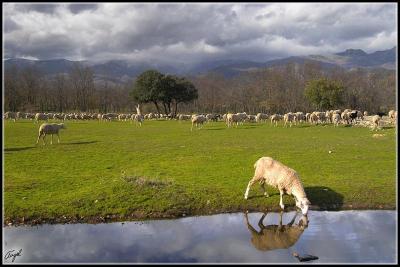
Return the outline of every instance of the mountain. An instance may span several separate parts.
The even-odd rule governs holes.
[[[321,67],[327,69],[339,66],[347,69],[358,68],[373,68],[396,69],[396,46],[391,49],[382,51],[377,51],[369,54],[360,49],[348,49],[342,52],[332,54],[299,56],[294,56],[262,62],[228,59],[230,60],[221,60],[205,61],[190,67],[180,64],[174,64],[148,63],[144,62],[136,63],[129,63],[123,60],[112,60],[101,63],[97,63],[86,61],[80,61],[83,65],[91,67],[94,72],[96,81],[108,80],[117,83],[121,83],[137,76],[144,71],[148,69],[156,69],[161,72],[166,74],[187,75],[198,75],[212,72],[221,74],[228,78],[233,77],[242,73],[258,70],[262,68],[266,68],[285,65],[289,63],[300,64],[311,61],[320,64]],[[44,60],[33,60],[14,58],[4,60],[4,65],[5,69],[10,68],[13,64],[18,68],[24,68],[30,66],[34,67],[46,75],[53,75],[59,73],[68,73],[75,62],[64,59]]]

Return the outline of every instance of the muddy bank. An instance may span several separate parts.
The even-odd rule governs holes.
[[[246,208],[202,210],[171,210],[164,212],[152,212],[136,211],[128,215],[111,214],[92,216],[81,216],[77,215],[73,216],[49,217],[21,217],[14,218],[5,216],[3,226],[41,225],[42,224],[64,224],[87,223],[92,224],[118,222],[131,221],[162,219],[173,219],[191,216],[213,215],[217,214],[243,212],[247,211],[252,212],[262,212],[266,211],[273,212],[280,212],[281,210],[279,206],[272,208],[251,208],[253,207]],[[396,205],[381,205],[375,206],[359,204],[348,204],[341,205],[331,204],[333,205],[321,206],[312,205],[310,210],[319,211],[330,211],[353,210],[396,210]],[[285,207],[285,211],[296,211],[295,207]]]

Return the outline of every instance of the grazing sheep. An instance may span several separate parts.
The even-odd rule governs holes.
[[[11,119],[15,122],[16,122],[17,114],[14,112],[7,112],[4,114],[4,118],[7,119]]]
[[[324,112],[315,112],[316,116],[318,117],[318,121],[321,123],[326,122],[326,113]]]
[[[381,119],[381,116],[377,115],[375,115],[372,117],[373,127],[372,129],[374,130],[378,130],[379,126],[379,123]]]
[[[332,121],[334,124],[334,126],[339,126],[339,124],[341,119],[340,114],[336,113],[332,114]]]
[[[46,114],[42,113],[36,113],[35,118],[35,123],[38,123],[40,119],[41,120],[48,121],[48,116]]]
[[[216,114],[206,114],[206,117],[205,115],[207,122],[213,121],[217,121],[217,117]]]
[[[308,220],[307,216],[303,215],[297,224],[293,224],[298,214],[296,212],[292,220],[286,225],[282,225],[282,218],[283,212],[280,212],[280,218],[279,225],[272,224],[268,225],[264,225],[263,221],[267,213],[263,214],[258,223],[259,228],[260,226],[260,231],[255,230],[253,226],[249,222],[247,213],[245,213],[245,217],[247,226],[250,231],[251,235],[251,242],[258,250],[265,251],[273,250],[278,249],[287,249],[293,246],[298,240],[304,231],[308,226]]]
[[[255,170],[255,174],[248,184],[244,197],[247,200],[249,192],[251,186],[256,182],[260,182],[261,187],[264,191],[264,195],[268,197],[268,194],[265,189],[264,184],[270,185],[276,188],[280,191],[280,207],[284,210],[283,197],[284,194],[292,195],[295,199],[297,207],[301,209],[303,216],[307,214],[310,203],[306,195],[300,179],[296,171],[275,160],[270,157],[261,157],[254,165]]]
[[[349,111],[346,110],[341,113],[341,117],[342,121],[346,124],[350,124],[350,120]]]
[[[236,123],[236,128],[238,125],[240,121],[241,123],[241,117],[237,114],[228,113],[227,116],[227,120],[226,118],[227,124],[228,125],[226,126],[231,127],[233,123]]]
[[[52,124],[44,123],[40,126],[39,131],[39,133],[36,144],[38,144],[40,138],[43,136],[43,143],[45,146],[45,137],[47,134],[51,134],[51,145],[53,142],[53,134],[57,134],[58,139],[58,143],[60,143],[59,132],[60,129],[66,129],[66,127],[63,123],[57,124]]]
[[[296,125],[298,121],[300,123],[306,120],[306,117],[303,112],[296,112],[295,115],[295,123]]]
[[[271,120],[271,124],[274,123],[275,123],[275,127],[277,127],[278,121],[282,120],[282,116],[278,114],[273,114],[270,119]]]
[[[286,127],[286,125],[289,121],[290,127],[292,126],[292,122],[296,121],[295,120],[295,115],[293,113],[289,112],[289,113],[284,114],[284,127]]]
[[[325,115],[326,119],[327,122],[332,123],[333,110],[328,110],[330,111],[326,111]]]
[[[394,123],[396,121],[397,115],[397,111],[393,110],[391,110],[388,112],[388,116],[390,120],[390,121]]]
[[[191,122],[192,122],[191,131],[193,130],[193,125],[196,125],[196,127],[199,127],[199,125],[203,125],[203,123],[207,120],[205,116],[201,115],[192,115]]]
[[[264,121],[266,121],[268,119],[268,115],[263,113],[258,113],[256,116],[256,122],[258,123]]]
[[[312,112],[310,115],[309,119],[310,123],[315,124],[317,125],[319,120],[319,118],[317,114],[317,112]]]
[[[249,122],[256,122],[256,116],[254,115],[248,115],[246,120]]]
[[[26,118],[26,114],[23,112],[17,112],[16,115],[16,119],[25,119]]]
[[[305,116],[305,120],[309,122],[311,122],[310,117],[311,117],[311,113],[306,113]]]

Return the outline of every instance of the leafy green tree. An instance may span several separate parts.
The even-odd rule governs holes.
[[[189,81],[184,78],[173,75],[167,75],[163,77],[162,84],[162,91],[160,95],[160,100],[163,102],[166,113],[171,113],[175,116],[177,114],[178,104],[181,103],[187,103],[192,101],[198,98],[198,94],[197,90],[193,84]],[[172,113],[171,111],[171,104],[174,104],[175,108],[174,109]]]
[[[323,110],[335,108],[343,104],[344,87],[339,83],[335,81],[329,80],[325,78],[321,78],[323,79],[312,80],[307,83],[305,89],[304,94],[307,99],[319,110]]]
[[[141,103],[153,103],[156,107],[158,113],[161,113],[158,105],[158,101],[160,101],[160,97],[162,89],[162,80],[164,75],[159,72],[155,70],[148,70],[139,75],[136,80],[133,89],[130,93],[130,96],[135,100]]]

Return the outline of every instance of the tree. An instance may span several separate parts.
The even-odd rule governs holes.
[[[187,103],[192,101],[198,98],[198,94],[197,90],[193,84],[189,81],[184,78],[173,75],[167,75],[162,78],[162,83],[160,95],[160,100],[164,103],[165,113],[174,115],[175,117],[177,113],[178,103]],[[173,102],[175,106],[175,110],[171,111],[171,105]]]
[[[336,81],[329,80],[325,78],[321,78],[323,79],[312,80],[308,82],[305,88],[304,95],[311,103],[315,105],[318,110],[330,109],[338,106],[343,103],[343,99],[344,87]]]
[[[153,102],[156,107],[158,113],[160,114],[159,106],[158,105],[158,101],[160,100],[160,96],[162,88],[162,82],[163,74],[155,70],[148,70],[139,75],[136,80],[134,84],[133,90],[130,92],[130,96],[135,100],[141,103],[148,103]]]
[[[78,63],[75,63],[70,72],[69,76],[71,81],[72,87],[74,89],[75,97],[75,109],[82,111],[86,111],[91,110],[94,106],[94,93],[95,89],[94,82],[94,73],[89,67],[85,67]]]

